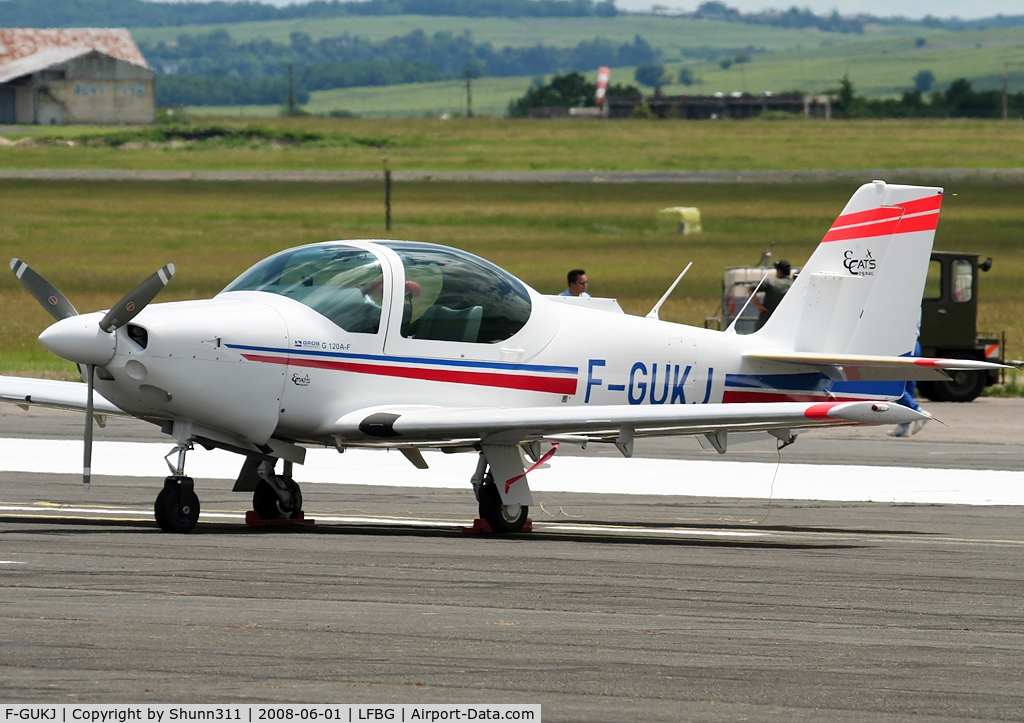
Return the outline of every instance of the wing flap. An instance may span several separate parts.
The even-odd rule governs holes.
[[[28,405],[85,412],[87,404],[85,383],[18,377],[0,376],[0,400],[24,406]],[[94,413],[130,416],[118,407],[100,395],[94,394]]]
[[[936,381],[950,379],[945,371],[982,371],[1004,368],[1004,365],[984,361],[965,359],[858,355],[844,355],[798,352],[754,352],[743,355],[745,361],[812,367],[836,381]]]
[[[721,432],[758,432],[859,424],[898,424],[930,417],[924,414],[893,403],[863,402],[782,402],[770,403],[646,406],[560,406],[513,408],[371,408],[348,413],[333,423],[331,432],[342,444],[358,444],[362,441],[388,445],[444,443],[453,440],[476,440],[490,443],[515,444],[523,441],[569,435],[591,438],[618,438],[623,430],[630,430],[634,436],[694,435]]]

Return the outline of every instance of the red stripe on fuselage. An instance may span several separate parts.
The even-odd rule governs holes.
[[[487,372],[476,372],[408,367],[387,366],[347,362],[312,359],[300,359],[250,354],[244,354],[243,357],[251,361],[367,374],[482,386],[486,386],[573,395],[576,393],[577,379],[525,376]]]

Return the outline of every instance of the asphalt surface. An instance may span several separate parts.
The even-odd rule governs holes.
[[[287,529],[249,528],[240,519],[249,502],[224,480],[197,484],[206,517],[189,536],[158,532],[150,513],[160,480],[99,476],[88,494],[73,475],[0,473],[0,698],[20,702],[124,702],[541,703],[546,721],[895,721],[1024,719],[1024,507],[843,503],[548,493],[532,533],[504,538],[465,535],[458,526],[476,513],[471,492],[348,485],[305,485],[305,507],[318,524]],[[893,440],[880,429],[820,431],[783,451],[824,462],[884,463],[957,468],[1024,469],[1023,400],[983,399],[968,405],[927,405],[949,428],[933,423],[911,440]],[[80,416],[2,407],[0,436],[78,437]],[[168,439],[137,423],[113,420],[96,438]],[[638,454],[686,456],[666,442],[638,444]]]

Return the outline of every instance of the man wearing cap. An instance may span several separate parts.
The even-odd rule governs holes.
[[[764,293],[764,299],[763,303],[754,295],[753,302],[759,313],[755,331],[763,327],[790,288],[793,282],[790,263],[786,260],[778,260],[773,265],[776,271],[775,277],[769,277],[764,280],[760,288]]]

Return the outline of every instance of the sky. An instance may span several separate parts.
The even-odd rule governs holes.
[[[726,4],[743,12],[757,12],[771,7],[786,9],[794,5],[802,8],[807,7],[817,14],[830,14],[836,8],[843,16],[864,13],[880,16],[904,16],[910,18],[921,18],[929,14],[942,18],[958,17],[962,19],[974,19],[993,16],[998,14],[1011,15],[1024,15],[1024,4],[1019,0],[979,0],[969,3],[958,0],[890,0],[883,4],[876,0],[724,0]],[[622,10],[647,10],[655,3],[688,11],[694,10],[704,0],[616,0],[616,5]],[[290,4],[296,0],[260,0],[279,6]]]
[[[883,4],[875,0],[778,0],[766,2],[762,0],[724,0],[728,6],[737,8],[742,12],[757,12],[771,7],[786,9],[795,5],[800,8],[808,7],[818,15],[828,14],[837,9],[841,15],[870,14],[878,16],[904,16],[910,18],[921,18],[930,14],[936,17],[945,18],[956,16],[962,19],[973,19],[993,16],[998,14],[1011,15],[1024,15],[1024,4],[1019,0],[982,0],[968,4],[960,0],[891,0]],[[649,8],[654,1],[669,7],[681,7],[685,10],[695,10],[702,0],[686,2],[675,0],[617,0],[616,5],[622,10],[640,10]]]

